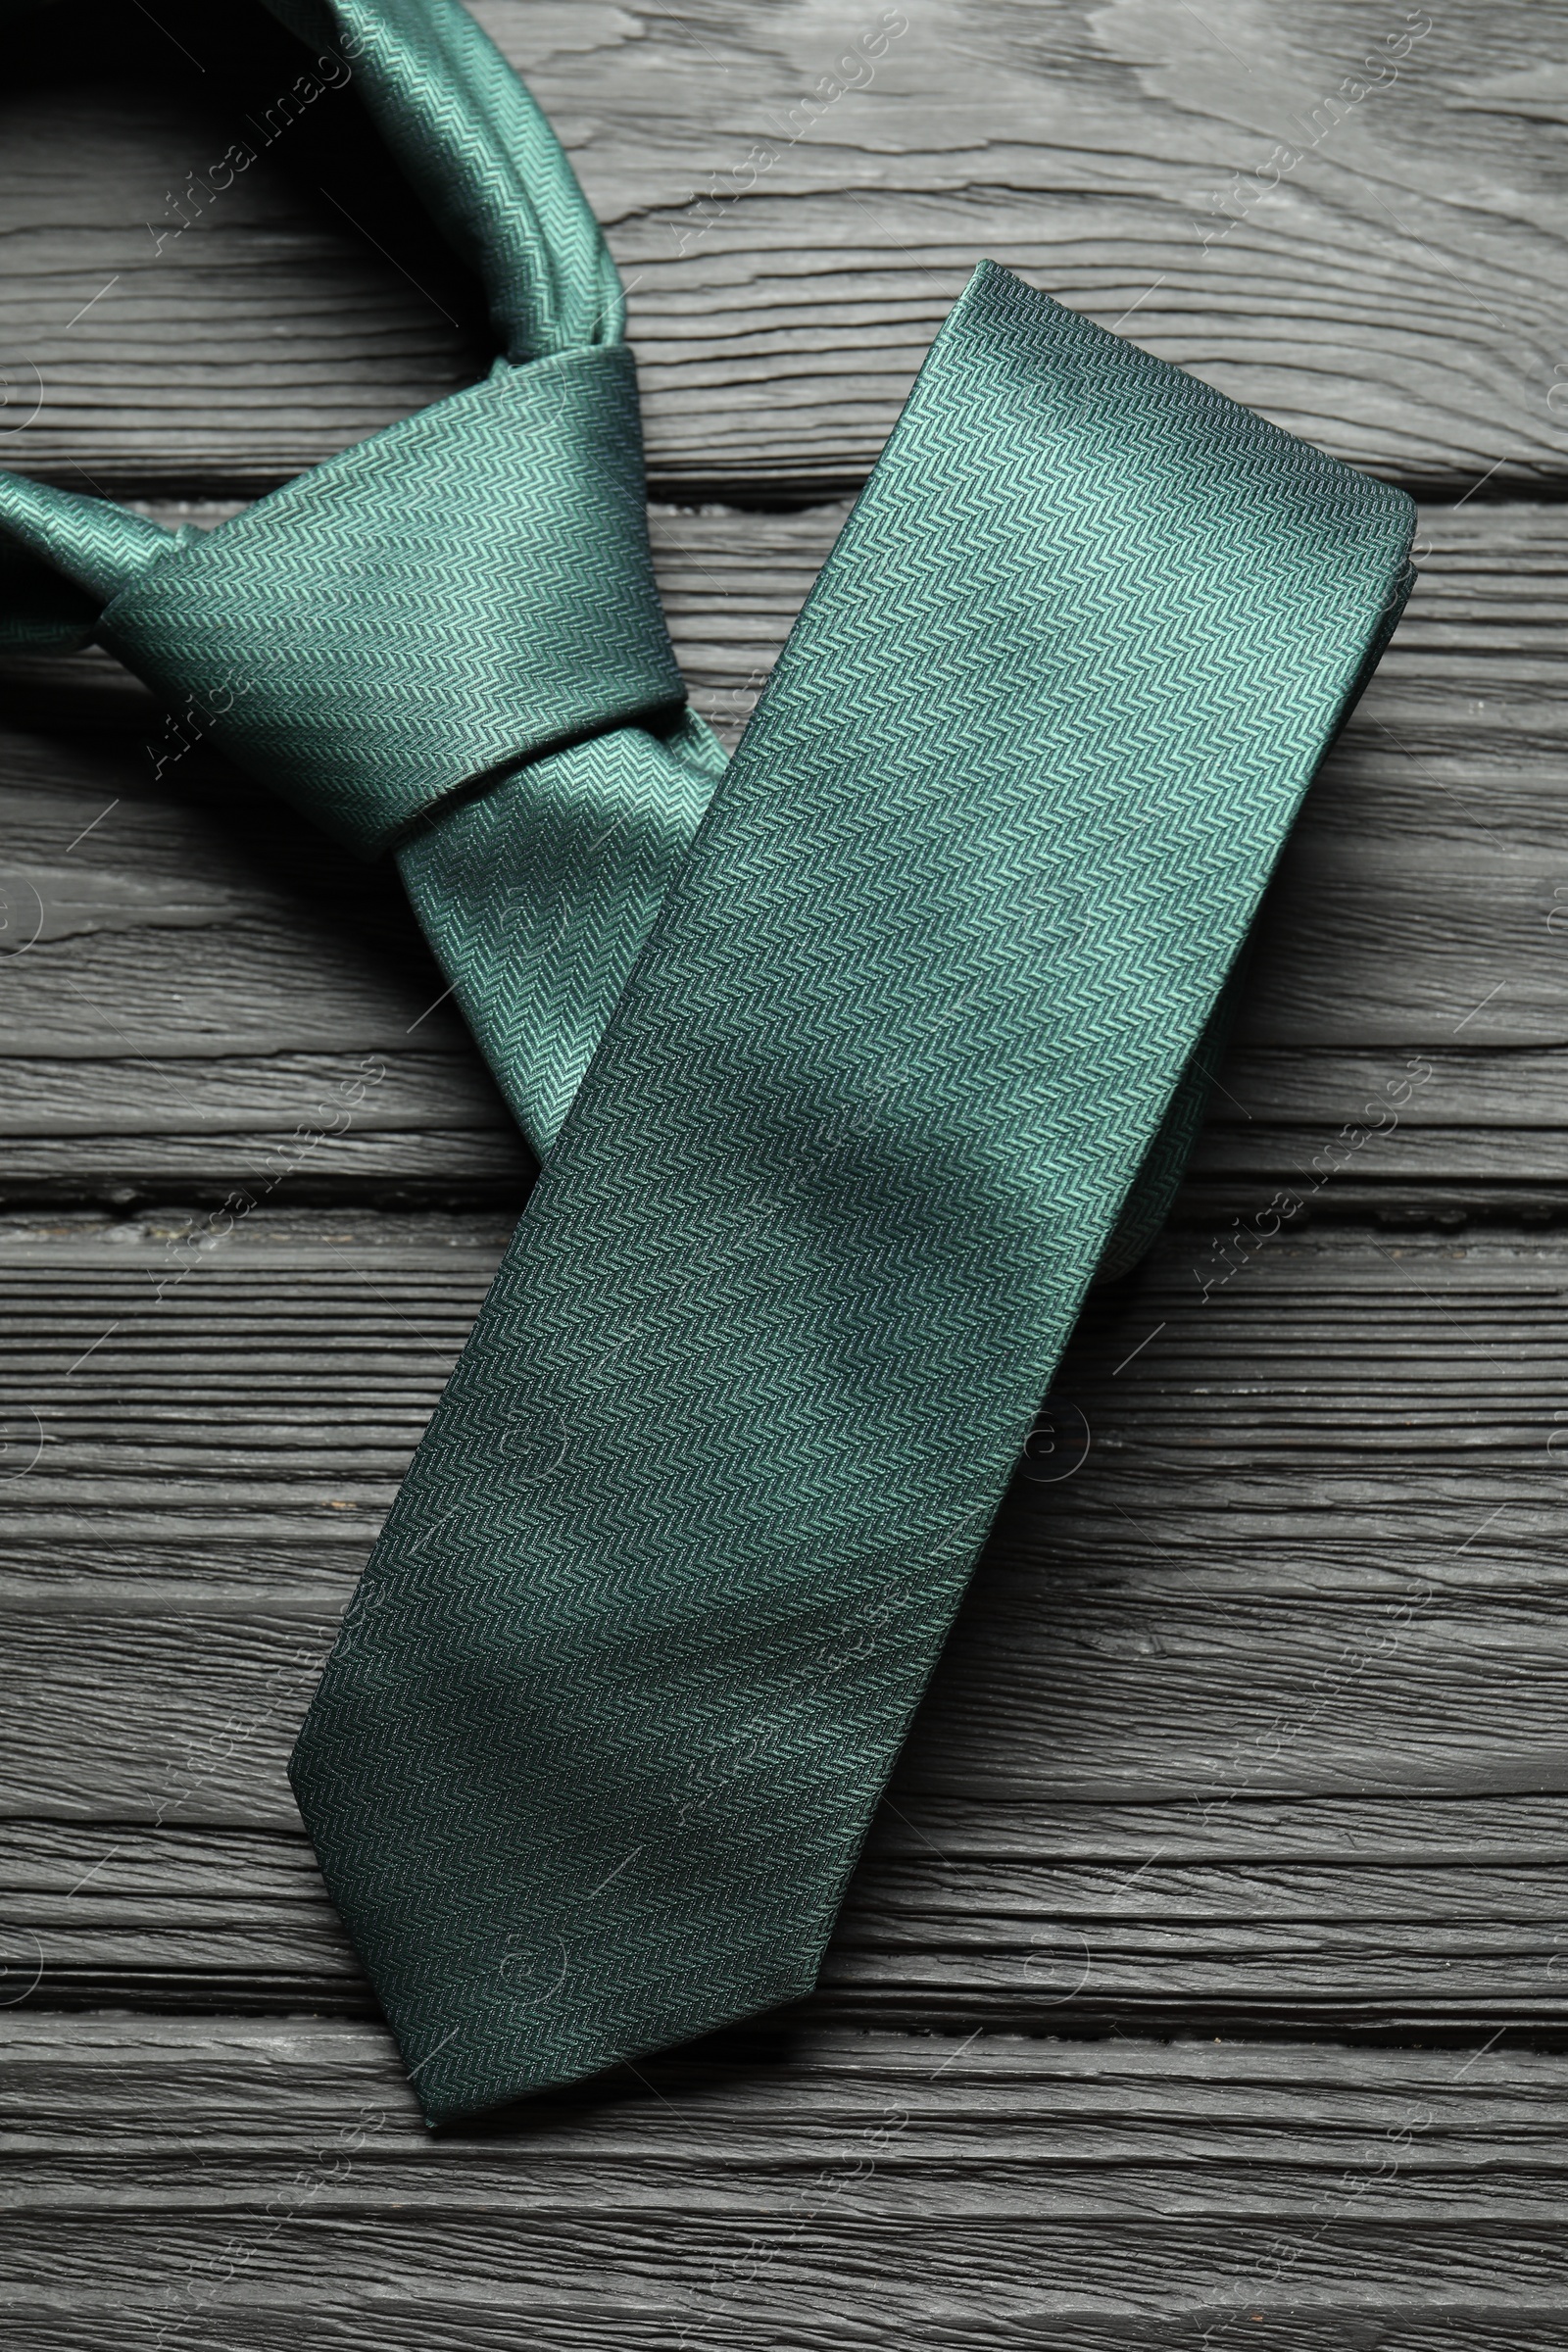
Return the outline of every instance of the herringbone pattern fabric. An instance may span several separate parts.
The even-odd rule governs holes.
[[[380,130],[453,246],[484,278],[502,356],[487,379],[324,463],[214,531],[171,533],[115,508],[0,475],[0,527],[11,535],[0,576],[0,646],[106,644],[235,760],[367,858],[391,851],[463,1012],[535,1151],[546,1152],[724,761],[712,735],[688,710],[655,589],[647,538],[637,394],[614,266],[549,125],[483,33],[453,0],[280,0],[272,13],[348,64]]]
[[[807,1989],[872,1808],[1062,1341],[1226,980],[1303,789],[1398,611],[1407,583],[1410,506],[984,264],[947,325],[796,630],[663,906],[384,1532],[294,1757],[294,1779],[334,1894],[380,1992],[432,2119],[455,2115],[700,2033]]]
[[[464,974],[466,1018],[493,1061],[507,1063],[509,1092],[524,1131],[547,1142],[555,1137],[620,993],[634,948],[647,933],[681,853],[695,832],[724,760],[708,730],[690,718],[660,741],[642,730],[620,729],[536,760],[484,793],[466,800],[402,845],[397,858],[405,886],[426,934],[462,946],[452,958]],[[526,1057],[508,1051],[518,1038],[529,1041]]]

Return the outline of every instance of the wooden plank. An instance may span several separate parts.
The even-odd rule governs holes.
[[[1568,2025],[1561,1880],[1568,1817],[1563,1798],[1265,1797],[1166,1805],[1055,1804],[933,1797],[900,1785],[851,1890],[808,2015],[888,2027],[1149,2031],[1464,2032],[1485,2020],[1559,2034]],[[376,2010],[300,1831],[180,1821],[175,1811],[164,1820],[73,1823],[27,1816],[7,1824],[0,1849],[0,1992],[13,2004],[372,2015]]]
[[[6,1059],[0,1121],[12,1198],[165,1200],[269,1186],[300,1199],[521,1200],[532,1167],[467,1042],[387,868],[362,868],[196,748],[172,760],[150,698],[104,657],[12,665],[0,752],[7,956],[0,958]],[[1568,835],[1562,740],[1568,531],[1563,508],[1470,507],[1423,512],[1423,582],[1381,673],[1313,792],[1265,914],[1241,1037],[1222,1078],[1189,1203],[1193,1214],[1250,1212],[1283,1184],[1313,1203],[1399,1212],[1444,1196],[1456,1212],[1560,1208],[1568,1176]],[[788,515],[659,510],[655,544],[677,645],[700,706],[734,739],[843,515],[830,507]]]
[[[5,2256],[12,2344],[30,2352],[108,2352],[133,2335],[249,2347],[512,2344],[696,2352],[701,2348],[974,2347],[1065,2342],[1100,2352],[1136,2342],[1261,2345],[1274,2352],[1392,2346],[1395,2352],[1532,2352],[1559,2341],[1568,2299],[1562,2199],[1568,2059],[1500,2048],[1345,2051],[1284,2043],[911,2039],[818,2031],[780,2047],[715,2048],[703,2061],[649,2061],[581,2096],[536,2101],[489,2123],[433,2136],[422,2129],[383,2034],[354,2023],[24,2019],[14,2021],[5,2095],[15,2233]]]
[[[983,253],[1351,461],[1427,484],[1552,482],[1565,468],[1557,358],[1568,346],[1563,203],[1548,139],[1566,113],[1550,43],[1563,10],[1368,10],[1357,0],[1313,0],[1285,14],[1215,0],[1195,19],[1179,0],[1050,0],[1022,15],[966,0],[827,18],[819,7],[673,13],[492,0],[477,10],[560,126],[627,277],[647,399],[650,465],[665,491],[821,492],[864,477],[936,326]],[[353,96],[330,89],[286,126],[276,105],[299,63],[281,42],[257,50],[249,73],[221,18],[171,2],[163,11],[78,10],[63,61],[46,26],[26,33],[2,116],[8,318],[3,436],[11,463],[120,492],[151,481],[270,483],[451,389],[480,366],[474,300],[356,134]],[[236,139],[257,159],[226,183],[215,167]]]
[[[1332,1228],[1267,1242],[1221,1276],[1178,1235],[1137,1285],[1101,1299],[1085,1321],[922,1712],[828,1961],[818,2011],[887,2024],[1320,2026],[1456,2030],[1482,2018],[1568,2028],[1560,1868],[1568,1827],[1568,1651],[1563,1641],[1559,1423],[1568,1413],[1568,1239],[1407,1242]],[[7,1542],[0,1592],[9,1689],[0,1988],[59,2000],[364,2008],[367,1997],[318,1886],[282,1774],[286,1753],[354,1577],[481,1296],[505,1234],[499,1220],[259,1211],[242,1221],[68,1216],[0,1225]]]

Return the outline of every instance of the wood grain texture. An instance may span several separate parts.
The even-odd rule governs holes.
[[[146,694],[104,656],[10,664],[0,715],[0,862],[3,1181],[12,1199],[220,1198],[231,1186],[298,1199],[521,1200],[532,1167],[454,1012],[388,868],[366,869],[165,725]],[[1568,683],[1568,509],[1474,505],[1422,511],[1422,583],[1381,672],[1311,795],[1264,914],[1240,1038],[1221,1080],[1187,1203],[1192,1214],[1250,1213],[1284,1184],[1317,1210],[1553,1214],[1568,1206],[1568,794],[1560,728]],[[660,572],[678,651],[700,708],[734,740],[843,516],[836,506],[788,515],[661,509],[654,518]],[[378,1072],[350,1118],[346,1097],[368,1063]],[[211,522],[223,509],[179,507],[162,514]]]
[[[1407,1242],[1332,1227],[1224,1257],[1173,1236],[1140,1283],[1100,1299],[1084,1323],[955,1632],[834,1941],[815,2009],[858,2021],[1097,2030],[1299,2027],[1461,2032],[1484,2020],[1568,2030],[1561,1869],[1568,1838],[1568,1672],[1560,1545],[1568,1241]],[[0,1600],[9,1694],[0,1991],[56,2001],[365,2009],[368,1998],[317,1881],[281,1769],[339,1610],[488,1280],[503,1235],[496,1221],[260,1211],[241,1222],[67,1217],[0,1226],[8,1543]]]
[[[650,431],[660,575],[696,700],[733,741],[843,514],[834,498],[864,477],[934,329],[981,252],[1346,457],[1427,490],[1419,596],[1310,802],[1265,913],[1250,1000],[1176,1227],[1140,1279],[1095,1300],[1035,1435],[878,1821],[812,2001],[759,2028],[436,2139],[423,2131],[303,1838],[281,1767],[337,1618],[532,1176],[390,879],[345,860],[166,722],[107,659],[9,664],[0,689],[0,1184],[20,1209],[0,1219],[0,2092],[9,2139],[0,2273],[20,2352],[561,2347],[563,2352],[1264,2345],[1271,2352],[1547,2352],[1568,2326],[1562,2146],[1568,2061],[1568,1649],[1563,1639],[1568,1217],[1565,436],[1562,0],[1522,11],[1211,0],[924,0],[903,12],[478,0],[564,132],[627,275]],[[10,41],[0,115],[0,462],[113,494],[192,497],[195,521],[470,379],[484,354],[477,307],[333,92],[274,133],[268,119],[297,63],[279,36],[234,80],[257,12],[86,0]],[[229,190],[203,189],[239,115],[259,160]]]
[[[297,2347],[539,2345],[565,2352],[798,2352],[1062,2344],[1112,2352],[1134,2343],[1391,2352],[1532,2352],[1560,2341],[1568,2301],[1562,2196],[1568,2058],[1492,2047],[1349,2051],[1265,2043],[921,2039],[816,2030],[774,2044],[647,2064],[575,2099],[549,2100],[436,2138],[423,2130],[383,2034],[355,2023],[37,2019],[18,2022],[6,2099],[14,2230],[5,2251],[12,2342],[23,2352],[116,2352],[128,2340],[291,2352]]]
[[[1178,0],[1050,0],[1028,7],[965,0],[847,12],[810,0],[744,11],[492,0],[476,10],[559,124],[628,280],[656,485],[800,494],[863,478],[940,319],[984,254],[1353,462],[1420,482],[1550,483],[1564,473],[1565,207],[1551,149],[1564,119],[1561,0],[1524,10],[1367,8],[1362,0],[1312,0],[1289,10],[1214,0],[1196,16]],[[121,492],[148,481],[269,483],[452,389],[482,365],[476,304],[357,133],[353,89],[329,89],[292,119],[279,103],[300,62],[279,40],[261,46],[250,14],[169,3],[155,13],[78,8],[65,57],[45,28],[30,35],[0,116],[7,293],[3,441],[10,464]],[[257,161],[217,189],[213,168],[239,139]]]

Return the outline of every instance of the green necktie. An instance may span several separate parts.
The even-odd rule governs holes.
[[[316,467],[216,530],[172,532],[118,507],[0,474],[0,526],[12,536],[0,576],[0,649],[66,648],[98,638],[230,757],[365,858],[389,852],[464,1014],[536,1152],[547,1151],[725,760],[710,729],[688,709],[656,593],[647,539],[638,404],[619,283],[598,227],[554,134],[504,59],[452,0],[270,0],[270,6],[339,80],[346,65],[381,134],[456,253],[483,278],[501,356],[485,380]]]
[[[1410,506],[983,263],[944,328],[686,855],[663,821],[658,878],[674,877],[356,1595],[294,1756],[293,1780],[326,1876],[434,2121],[573,2079],[808,1990],[870,1814],[1088,1282],[1137,1250],[1170,1192],[1200,1104],[1202,1048],[1302,791],[1386,642],[1407,590]],[[418,66],[366,84],[384,129],[454,238],[496,274],[522,251],[497,217],[544,172],[584,252],[558,154],[479,35],[440,0],[341,1],[334,20]],[[394,844],[437,841],[500,801],[490,853],[544,905],[556,874],[548,751],[482,792],[414,804],[396,719],[411,661],[425,743],[445,740],[421,631],[454,610],[452,550],[427,534],[407,578],[408,636],[370,631],[342,661],[368,706],[382,691]],[[536,948],[500,937],[486,855],[444,854],[437,941],[487,1052],[532,1070],[559,1010],[541,984],[506,1034],[484,1011]],[[361,516],[311,490],[337,466],[362,484],[389,445],[475,396],[465,394],[289,487],[315,527],[263,548],[272,623],[317,561],[340,583],[348,638]],[[157,598],[199,556],[162,551],[105,615],[105,635],[162,682],[182,680],[202,603]],[[522,446],[442,440],[442,513],[473,465],[495,476],[468,514],[526,491],[542,545],[551,489]],[[555,606],[514,615],[528,657],[569,687],[584,640],[556,635]],[[643,524],[627,501],[596,549],[643,612]],[[607,1010],[630,953],[571,966],[579,1035]],[[352,747],[334,733],[320,755],[320,800],[376,801],[376,773],[335,782]],[[639,736],[691,782],[687,816],[710,788],[709,755]],[[315,739],[317,680],[294,677],[274,724]],[[157,608],[156,656],[115,621],[126,595]],[[595,485],[559,462],[564,532]],[[519,266],[558,280],[550,228]],[[511,1090],[547,1138],[536,1076]],[[445,713],[460,748],[472,741],[458,695]]]

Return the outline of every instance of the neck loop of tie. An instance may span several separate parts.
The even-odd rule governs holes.
[[[520,82],[455,0],[269,0],[293,32],[349,63],[379,132],[451,246],[484,279],[501,355],[487,377],[313,468],[214,530],[174,532],[110,504],[0,474],[0,651],[103,643],[169,702],[199,710],[216,746],[363,858],[393,851],[416,909],[500,1084],[537,1151],[548,1149],[723,760],[687,703],[655,587],[647,533],[637,389],[616,271],[565,157]]]

